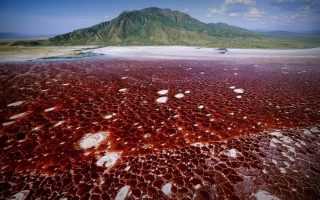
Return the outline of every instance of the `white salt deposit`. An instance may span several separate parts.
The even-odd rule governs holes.
[[[170,182],[166,183],[165,185],[163,185],[161,189],[164,194],[168,196],[171,194],[172,183]]]
[[[25,101],[16,101],[18,102],[11,103],[6,106],[8,107],[13,107],[22,105]]]
[[[122,77],[121,79],[123,80],[129,78],[127,77]]]
[[[279,139],[283,141],[283,142],[288,144],[293,142],[293,141],[290,137],[286,136],[283,137]]]
[[[200,105],[199,107],[198,105],[198,109],[203,109],[204,107],[204,105]]]
[[[123,89],[119,89],[119,92],[124,92],[128,89],[125,88],[121,88]]]
[[[159,103],[167,103],[168,99],[168,97],[160,97],[156,99],[156,102]]]
[[[285,172],[286,174],[286,169],[284,168],[279,168],[280,172],[284,174]]]
[[[123,200],[127,197],[130,190],[130,186],[126,185],[122,187],[118,192],[116,198],[115,196],[115,200]]]
[[[228,150],[230,151],[226,154],[229,156],[233,158],[236,158],[237,156],[237,150],[233,148],[234,149]]]
[[[56,107],[50,107],[52,108],[48,108],[44,110],[44,112],[48,112],[52,111],[56,109]]]
[[[184,94],[190,94],[192,92],[188,90],[184,92],[186,93]]]
[[[261,190],[256,193],[254,195],[256,199],[257,200],[281,200],[277,197],[272,195],[266,191]]]
[[[168,90],[161,90],[157,92],[159,95],[166,95],[168,92]]]
[[[108,133],[106,132],[97,132],[99,133],[91,134],[92,133],[87,134],[81,139],[79,144],[82,149],[88,149],[93,147],[97,147],[108,135]]]
[[[228,88],[232,89],[235,89],[235,86],[231,86]]]
[[[234,89],[233,91],[238,94],[240,94],[244,93],[244,89],[240,88],[236,88],[238,89]]]
[[[60,121],[58,122],[53,126],[55,127],[59,126],[64,123],[64,121]]]
[[[179,93],[174,96],[174,97],[178,99],[183,98],[185,96],[183,95],[185,94]]]
[[[10,198],[10,200],[22,200],[26,199],[27,195],[28,197],[29,191],[30,190],[24,190],[22,191],[21,191],[17,193]]]
[[[196,190],[200,188],[201,188],[201,184],[198,184],[193,187],[196,189]]]
[[[306,146],[306,143],[304,141],[300,141],[300,144]]]
[[[103,166],[108,167],[106,168],[111,168],[116,162],[119,158],[120,157],[120,153],[118,152],[108,152],[96,162],[97,165],[102,167]]]
[[[114,116],[110,115],[106,115],[105,117],[104,115],[104,119],[110,119]]]
[[[20,113],[12,116],[8,119],[12,119],[11,120],[19,118],[24,116],[28,114],[28,112],[22,112],[24,113]]]
[[[275,136],[279,138],[279,137],[283,137],[283,134],[281,132],[275,131],[268,134],[271,134],[269,135]]]
[[[236,97],[237,99],[241,99],[243,97],[241,95],[237,95]]]
[[[1,124],[4,126],[8,126],[16,122],[14,121],[8,121],[10,122],[5,122]]]
[[[204,147],[208,145],[207,143],[195,142],[197,143],[192,143],[191,146],[198,147]]]

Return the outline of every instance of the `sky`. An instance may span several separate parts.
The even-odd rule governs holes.
[[[201,21],[207,23],[213,23],[222,22],[253,30],[276,31],[274,30],[300,32],[316,30],[320,30],[320,0],[118,0],[114,1],[108,0],[0,0],[0,32],[13,32],[29,34],[46,35],[51,35],[69,32],[76,29],[88,27],[104,21],[108,21],[116,17],[122,12],[126,10],[137,10],[149,7],[154,7],[167,8],[184,12]]]

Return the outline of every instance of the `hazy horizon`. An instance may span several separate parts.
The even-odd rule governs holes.
[[[10,32],[37,35],[54,35],[69,32],[81,28],[85,28],[115,18],[124,11],[129,10],[138,10],[150,7],[168,8],[172,10],[176,10],[187,13],[194,18],[206,23],[214,23],[221,22],[253,30],[302,32],[315,31],[319,30],[320,14],[320,0],[272,0],[267,2],[258,0],[221,0],[212,2],[208,0],[203,0],[196,3],[189,0],[185,1],[171,1],[167,0],[159,1],[138,0],[134,1],[123,0],[115,2],[101,1],[89,1],[85,0],[65,2],[61,0],[53,2],[45,2],[37,0],[25,1],[19,0],[11,1],[5,0],[1,2],[0,13],[0,32]]]

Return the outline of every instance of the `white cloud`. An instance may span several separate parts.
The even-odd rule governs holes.
[[[207,17],[211,17],[212,15],[225,14],[226,14],[231,17],[241,17],[245,20],[249,20],[250,21],[255,20],[267,13],[259,10],[255,6],[255,0],[225,0],[223,4],[219,7],[215,8],[209,8],[208,10]],[[235,11],[231,9],[230,11],[230,6],[240,6],[243,8],[239,11]]]
[[[260,17],[266,13],[261,11],[260,11],[255,7],[251,7],[249,11],[250,12],[245,13],[248,15],[246,16],[255,17]]]
[[[211,14],[215,14],[222,13],[226,10],[222,7],[218,8],[209,8],[209,13]]]
[[[226,5],[237,4],[252,4],[256,1],[252,0],[225,0],[224,4]]]

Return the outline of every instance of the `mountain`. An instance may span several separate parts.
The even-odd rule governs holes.
[[[81,29],[68,33],[56,36],[47,40],[39,41],[18,41],[12,45],[99,45],[103,46],[112,45],[186,45],[214,47],[255,48],[294,48],[309,47],[313,45],[319,45],[320,41],[308,40],[307,43],[303,40],[299,43],[298,39],[293,40],[266,35],[238,27],[229,25],[224,23],[204,23],[196,19],[185,13],[168,9],[164,9],[153,7],[140,10],[126,11],[122,13],[116,18],[110,21],[103,22],[88,28]]]
[[[50,39],[50,43],[60,45],[92,44],[115,45],[170,45],[206,45],[212,43],[220,38],[232,38],[236,37],[247,38],[258,38],[259,36],[254,32],[241,28],[222,23],[213,24],[215,23],[207,24],[193,18],[187,14],[177,11],[173,11],[169,9],[153,8],[133,11],[125,11],[116,18],[110,21],[104,22],[91,27],[74,31],[66,34],[60,35]]]

